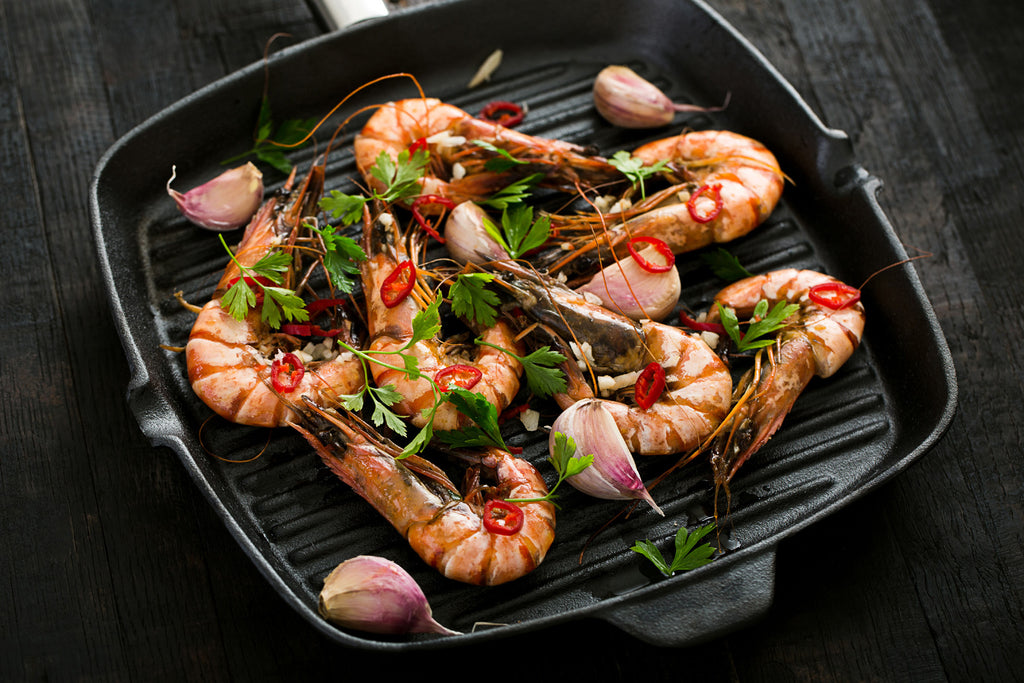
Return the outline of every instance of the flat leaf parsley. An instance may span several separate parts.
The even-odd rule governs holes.
[[[638,541],[630,549],[646,557],[666,576],[671,576],[678,571],[688,571],[710,563],[716,549],[706,542],[697,547],[696,543],[715,528],[713,524],[696,529],[689,533],[685,527],[680,527],[675,537],[674,554],[672,562],[668,563],[658,549],[650,540]]]

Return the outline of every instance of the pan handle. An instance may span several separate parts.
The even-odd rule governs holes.
[[[719,637],[763,616],[771,605],[774,594],[776,547],[771,546],[759,553],[745,558],[736,564],[716,568],[703,580],[685,582],[678,588],[651,592],[643,596],[630,595],[621,603],[602,613],[600,617],[628,633],[648,643],[668,647],[687,646]]]
[[[336,31],[363,20],[386,16],[390,12],[384,0],[312,0],[312,4],[327,26],[329,31]]]

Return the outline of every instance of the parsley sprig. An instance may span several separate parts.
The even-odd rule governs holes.
[[[291,173],[292,165],[285,156],[285,149],[299,149],[307,143],[297,144],[312,131],[317,122],[316,118],[300,119],[287,119],[275,128],[268,97],[264,94],[259,110],[253,147],[242,153],[221,162],[227,164],[249,156],[254,156],[284,174]]]
[[[575,455],[577,447],[573,438],[557,430],[554,434],[555,445],[547,460],[555,469],[558,479],[545,496],[533,498],[519,498],[507,499],[508,502],[524,503],[550,501],[554,503],[556,491],[559,486],[564,480],[581,472],[593,463],[594,455],[590,454],[579,456]]]
[[[733,310],[717,303],[719,316],[725,330],[740,352],[767,347],[775,343],[774,339],[764,338],[785,327],[787,319],[799,309],[799,304],[788,304],[784,301],[780,301],[769,311],[769,301],[762,299],[755,306],[751,320],[745,331],[740,329],[740,324]]]
[[[495,279],[496,275],[489,273],[461,273],[456,278],[449,289],[449,295],[454,313],[467,319],[471,320],[484,327],[492,327],[496,322],[500,300],[497,294],[487,289],[486,285]]]
[[[218,235],[222,245],[241,272],[241,276],[231,285],[221,298],[221,306],[236,320],[242,321],[248,313],[258,302],[258,298],[253,290],[253,285],[263,291],[261,313],[261,319],[273,328],[279,328],[283,320],[303,322],[308,319],[308,313],[305,309],[303,300],[291,290],[276,286],[283,282],[283,274],[291,267],[292,256],[279,251],[273,251],[263,256],[251,267],[243,266],[236,258],[224,239],[223,235]],[[267,280],[274,284],[266,285],[260,278]]]
[[[546,398],[555,393],[565,392],[567,386],[565,374],[558,366],[566,361],[566,357],[562,354],[552,350],[546,345],[537,349],[524,357],[499,346],[485,342],[480,338],[476,338],[475,343],[491,347],[500,350],[520,362],[523,366],[528,386],[535,395],[541,398]]]
[[[439,431],[434,435],[441,441],[453,447],[462,448],[495,447],[504,450],[508,450],[499,429],[497,409],[488,399],[480,394],[454,386],[446,395],[446,399],[454,405],[458,411],[472,420],[475,424],[456,431]]]
[[[535,221],[533,217],[533,207],[525,204],[516,204],[505,208],[502,213],[500,230],[493,222],[485,219],[483,223],[486,232],[505,249],[512,259],[517,259],[530,250],[543,245],[546,241],[550,233],[550,218],[544,214]]]
[[[716,250],[711,252],[701,254],[701,258],[704,263],[709,266],[715,275],[720,278],[727,281],[736,281],[753,275],[740,263],[739,259],[725,249],[720,247]]]
[[[642,197],[646,197],[645,191],[644,180],[662,170],[666,164],[666,160],[661,160],[651,166],[645,166],[643,160],[632,156],[627,150],[621,150],[613,155],[608,161],[629,179],[634,187],[639,186]]]
[[[666,561],[660,551],[650,540],[638,541],[630,549],[646,557],[666,576],[671,576],[678,571],[688,571],[710,563],[715,550],[708,542],[697,546],[697,542],[714,529],[714,525],[710,524],[690,532],[684,527],[680,527],[675,537],[674,556],[671,565]]]
[[[320,228],[310,224],[309,228],[322,238],[325,248],[323,259],[323,264],[330,277],[332,286],[341,293],[345,294],[353,292],[359,280],[360,271],[357,263],[368,260],[365,252],[354,239],[344,235],[336,234],[336,228],[330,225]]]

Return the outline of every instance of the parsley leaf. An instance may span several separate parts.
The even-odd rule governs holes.
[[[645,179],[655,174],[664,168],[667,162],[666,160],[661,160],[650,166],[645,166],[641,158],[633,157],[627,150],[621,150],[613,155],[608,161],[629,179],[634,187],[639,186],[642,197],[646,197],[644,183]]]
[[[564,373],[558,366],[566,361],[565,356],[559,352],[551,350],[549,346],[544,346],[523,357],[519,356],[504,348],[488,343],[477,337],[475,343],[485,345],[500,350],[519,361],[523,365],[527,383],[531,391],[540,398],[546,398],[555,393],[560,393],[566,391],[567,385]]]
[[[344,226],[351,225],[362,220],[364,207],[369,202],[369,198],[359,195],[349,195],[333,189],[329,196],[321,198],[318,206],[330,214],[333,218],[341,221]]]
[[[483,206],[504,210],[510,206],[521,203],[529,197],[536,184],[543,178],[543,174],[535,173],[515,181],[494,193],[489,198],[478,203]]]
[[[438,439],[455,447],[469,448],[490,446],[508,450],[499,430],[497,408],[483,395],[458,387],[452,387],[447,394],[447,400],[453,404],[459,412],[473,420],[475,424],[457,431],[443,431],[435,433]]]
[[[715,251],[701,254],[701,258],[712,270],[717,277],[729,281],[736,281],[753,275],[746,268],[741,265],[739,259],[723,248],[719,248]]]
[[[527,161],[516,159],[506,150],[499,148],[488,142],[480,140],[473,140],[472,143],[499,156],[489,159],[485,162],[484,166],[486,170],[498,173],[504,172],[512,168],[517,165],[524,165],[529,163]]]
[[[506,250],[512,259],[517,259],[530,250],[544,244],[550,233],[550,219],[545,215],[533,221],[533,207],[525,204],[516,204],[503,210],[501,222],[501,231],[490,221],[485,220],[483,224],[486,232]]]
[[[449,289],[453,312],[457,315],[470,319],[485,327],[492,327],[497,319],[497,306],[500,302],[498,295],[484,287],[497,276],[489,273],[461,273]]]
[[[696,547],[697,542],[715,528],[713,524],[696,529],[691,533],[684,527],[680,527],[676,535],[673,561],[669,564],[658,549],[650,540],[638,541],[630,549],[646,557],[666,576],[671,576],[678,571],[688,571],[710,563],[715,550],[710,544],[706,543]]]
[[[411,155],[408,149],[403,149],[395,161],[385,151],[381,151],[376,160],[375,164],[370,170],[371,175],[382,183],[385,187],[385,191],[381,193],[374,192],[374,196],[387,204],[409,198],[419,193],[421,189],[419,181],[429,160],[429,152],[420,148]]]
[[[785,327],[785,321],[799,309],[799,304],[788,304],[784,301],[778,301],[769,313],[768,308],[769,304],[767,300],[762,299],[755,307],[751,321],[745,333],[740,330],[740,324],[733,310],[717,303],[719,316],[726,331],[740,352],[767,347],[774,344],[774,339],[766,339],[765,337]]]
[[[506,499],[511,502],[532,502],[549,501],[554,502],[555,494],[558,487],[564,480],[581,472],[593,463],[594,455],[576,456],[575,454],[577,447],[574,439],[561,432],[554,432],[555,443],[553,449],[548,458],[555,470],[558,477],[546,496],[536,498],[516,499]]]
[[[261,310],[261,319],[273,328],[281,327],[282,319],[301,322],[309,319],[303,300],[291,290],[275,286],[283,281],[282,274],[290,268],[292,261],[291,256],[285,253],[276,251],[266,254],[250,267],[245,267],[238,262],[222,235],[218,235],[222,245],[241,272],[241,276],[228,289],[221,298],[221,306],[238,321],[243,321],[249,310],[257,305],[258,299],[251,286],[259,287],[264,295]]]
[[[296,144],[312,131],[317,122],[317,118],[301,119],[286,119],[275,130],[268,97],[264,94],[257,120],[254,146],[247,151],[220,162],[227,164],[252,155],[286,175],[291,172],[292,165],[285,156],[285,146],[289,149],[299,149],[307,143]]]
[[[311,225],[309,227],[322,238],[326,249],[323,259],[323,264],[330,277],[332,285],[342,293],[350,293],[354,290],[359,279],[360,272],[357,263],[368,260],[366,254],[356,241],[349,237],[336,234],[334,226],[327,226],[321,229]]]

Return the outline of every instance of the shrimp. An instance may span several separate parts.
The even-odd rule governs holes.
[[[469,200],[483,200],[515,181],[539,173],[541,186],[575,192],[577,184],[592,185],[623,180],[622,174],[605,160],[583,147],[563,141],[535,137],[476,118],[456,107],[431,98],[412,98],[388,103],[380,107],[369,119],[354,140],[355,161],[360,172],[371,187],[381,190],[384,185],[370,173],[382,152],[396,161],[400,153],[415,144],[426,144],[431,152],[430,168],[421,181],[422,195],[441,197],[456,204]],[[521,162],[501,171],[487,170],[487,162],[498,157],[500,153],[478,146],[477,142],[505,151]]]
[[[563,271],[575,260],[583,258],[583,263],[574,265],[567,273],[594,267],[592,262],[610,259],[609,249],[624,257],[628,240],[637,237],[651,237],[663,240],[674,254],[692,251],[712,244],[732,241],[747,234],[762,223],[772,213],[783,193],[784,177],[774,155],[762,144],[748,137],[727,131],[708,130],[691,132],[650,142],[631,153],[648,167],[665,161],[661,175],[673,184],[628,207],[609,214],[584,214],[553,221],[552,226],[567,237],[564,242],[573,248],[567,253],[551,252],[537,264],[555,272]]]
[[[441,469],[419,455],[396,459],[402,450],[353,416],[325,410],[308,400],[299,420],[290,424],[309,441],[328,468],[375,508],[401,534],[424,561],[450,579],[476,585],[496,585],[520,578],[539,566],[554,540],[555,520],[554,504],[546,500],[520,503],[501,502],[506,500],[544,498],[548,492],[543,478],[531,464],[494,447],[462,458],[474,462],[473,469],[487,473],[495,483],[480,486],[475,475],[470,479],[477,484],[464,497]],[[509,521],[521,515],[522,523],[518,531],[502,525],[500,514],[510,511]]]
[[[222,305],[221,297],[242,274],[233,260],[227,266],[210,301],[201,309],[193,326],[185,350],[189,380],[197,396],[218,415],[235,423],[263,427],[281,426],[288,420],[290,409],[282,397],[294,399],[304,394],[315,398],[355,392],[364,382],[360,363],[349,354],[338,354],[330,358],[305,364],[302,377],[293,388],[283,391],[272,379],[276,362],[280,365],[284,354],[298,347],[293,338],[272,331],[262,320],[259,307],[251,309],[242,320],[235,319]],[[267,201],[247,226],[234,258],[243,266],[249,267],[284,241],[293,240],[296,226],[314,211],[323,186],[324,167],[314,165],[300,188],[289,192],[294,179],[294,171],[283,192]],[[354,342],[351,326],[345,323],[342,333],[346,341]]]
[[[372,221],[368,209],[364,215],[363,248],[369,258],[360,265],[367,310],[368,351],[385,359],[391,354],[399,353],[417,358],[419,377],[412,377],[406,370],[386,362],[369,364],[374,381],[380,387],[391,385],[404,398],[390,407],[398,414],[409,417],[416,427],[427,425],[427,416],[437,401],[436,386],[440,373],[450,374],[450,367],[458,373],[469,373],[468,381],[455,383],[485,397],[501,414],[519,391],[522,366],[514,357],[500,350],[505,349],[518,356],[523,354],[522,344],[515,339],[514,331],[509,323],[500,319],[491,327],[480,331],[481,340],[495,346],[477,345],[472,356],[457,353],[457,347],[447,345],[436,337],[417,341],[407,348],[408,343],[414,336],[414,318],[423,309],[418,292],[411,292],[399,301],[386,303],[382,293],[389,289],[389,279],[402,264],[410,264],[415,271],[421,233],[413,230],[407,243],[390,213],[382,212]],[[468,419],[451,402],[444,402],[433,412],[432,427],[441,430],[456,430],[468,424]]]
[[[716,429],[729,410],[732,382],[728,367],[704,341],[678,328],[649,320],[637,322],[592,303],[582,296],[555,281],[508,262],[494,263],[495,269],[513,275],[502,279],[526,314],[543,325],[566,356],[571,358],[574,352],[565,339],[588,340],[575,342],[584,357],[578,364],[570,361],[562,365],[568,378],[566,391],[554,397],[563,410],[577,401],[593,398],[596,392],[585,380],[580,365],[589,366],[597,375],[597,393],[615,393],[620,399],[600,399],[609,410],[630,451],[644,456],[677,453],[695,448]],[[644,367],[655,362],[665,370],[665,389],[653,404],[645,409],[637,405],[631,391]]]
[[[715,301],[734,310],[740,319],[751,314],[757,303],[763,299],[771,305],[781,301],[800,305],[773,345],[770,366],[766,371],[758,363],[741,378],[736,387],[736,403],[711,447],[711,460],[717,485],[727,484],[749,457],[763,446],[779,428],[799,396],[814,376],[829,378],[848,360],[860,344],[865,324],[865,311],[859,299],[834,309],[820,302],[821,296],[814,296],[814,288],[838,288],[842,291],[858,292],[828,275],[810,270],[783,269],[743,279],[726,287],[716,295]],[[706,319],[712,322],[718,319],[718,308],[713,306]]]

